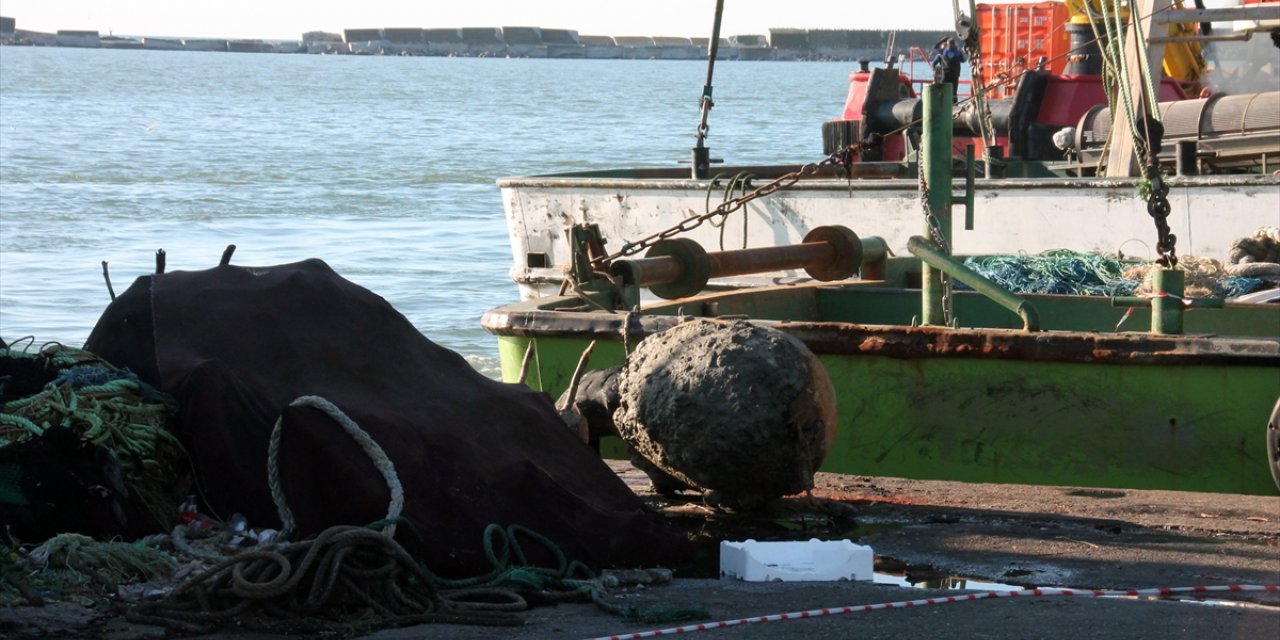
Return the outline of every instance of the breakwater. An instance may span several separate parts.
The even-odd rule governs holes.
[[[704,59],[708,56],[709,38],[580,35],[576,30],[534,27],[407,28],[399,27],[346,29],[342,33],[308,31],[297,40],[224,39],[100,35],[98,31],[62,30],[52,33],[18,30],[14,18],[0,18],[0,44],[13,45],[180,51],[210,51],[260,53],[475,57],[610,59],[656,59],[679,60]],[[941,31],[833,30],[778,29],[762,34],[736,35],[720,39],[716,58],[727,60],[851,60],[884,57],[891,44],[897,52],[916,47],[927,49],[949,33]]]

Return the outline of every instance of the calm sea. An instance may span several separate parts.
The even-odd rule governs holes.
[[[106,260],[117,293],[154,268],[156,249],[166,250],[168,271],[214,267],[227,244],[237,245],[233,264],[258,267],[320,257],[345,277],[384,297],[431,339],[466,356],[481,372],[497,375],[496,341],[478,325],[483,311],[518,297],[508,275],[511,258],[496,179],[504,176],[622,166],[673,164],[690,153],[706,71],[706,62],[365,57],[99,50],[0,47],[0,337],[82,345],[109,300],[100,265]],[[820,123],[841,113],[852,63],[721,62],[716,64],[708,146],[727,162],[803,162],[821,159]]]

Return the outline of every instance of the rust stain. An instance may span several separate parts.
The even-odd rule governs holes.
[[[874,495],[858,492],[814,489],[811,493],[813,497],[840,502],[869,504],[873,503],[907,505],[923,504],[923,502],[900,496]]]

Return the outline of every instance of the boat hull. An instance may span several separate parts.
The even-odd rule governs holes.
[[[784,322],[771,324],[802,339],[825,365],[836,387],[839,418],[836,441],[821,470],[847,474],[983,482],[1219,492],[1270,495],[1278,493],[1266,460],[1267,421],[1280,395],[1280,336],[1233,338],[1059,331],[1032,333],[1006,329],[961,330],[836,322]],[[622,325],[632,341],[676,323],[674,316],[558,312],[527,302],[497,309],[486,315],[485,326],[498,337],[505,381],[517,381],[525,353],[533,344],[526,382],[556,397],[566,388],[581,353],[594,340],[591,370],[623,363]],[[601,452],[608,457],[626,457],[620,442],[605,442]],[[1250,317],[1249,323],[1272,323],[1280,334],[1280,316]]]
[[[597,224],[611,251],[712,209],[721,201],[727,180],[716,183],[685,178],[686,173],[662,169],[615,175],[604,172],[500,180],[513,259],[511,274],[525,300],[557,293],[570,255],[565,231],[575,224]],[[1154,260],[1156,232],[1135,179],[1075,178],[1009,178],[976,181],[973,229],[965,229],[963,208],[956,207],[952,253],[959,256],[1034,253],[1063,248]],[[804,179],[791,187],[748,203],[742,212],[731,214],[722,228],[704,224],[683,235],[712,250],[799,243],[812,228],[828,225],[845,225],[861,236],[881,236],[895,255],[906,255],[908,238],[920,234],[924,223],[916,179]],[[1231,243],[1265,226],[1275,226],[1280,205],[1280,176],[1270,175],[1171,177],[1169,225],[1177,238],[1177,253],[1226,260]],[[740,277],[716,283],[727,287],[805,281],[804,272],[792,270]],[[763,176],[752,183],[756,186],[788,169],[777,167],[722,168],[724,174],[743,172]]]

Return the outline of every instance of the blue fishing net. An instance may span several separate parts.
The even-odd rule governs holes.
[[[1131,268],[1138,264],[1099,254],[1084,253],[1067,250],[1054,250],[1032,255],[1028,254],[975,257],[966,258],[964,264],[988,279],[1018,294],[1048,294],[1114,296],[1127,296],[1136,294],[1141,287],[1144,270]],[[1260,278],[1222,275],[1219,268],[1216,273],[1199,269],[1193,264],[1188,276],[1188,286],[1194,281],[1208,290],[1210,297],[1231,298],[1255,291],[1264,284]],[[956,288],[968,288],[956,281]]]
[[[1133,295],[1141,283],[1140,279],[1126,279],[1123,274],[1126,263],[1118,259],[1101,255],[1062,250],[1056,250],[1033,255],[1021,255],[970,257],[963,263],[978,273],[1016,293],[1115,296]]]
[[[1261,288],[1264,281],[1258,278],[1239,276],[1226,276],[1219,280],[1218,284],[1224,290],[1223,297],[1230,298],[1240,296],[1252,292]]]

